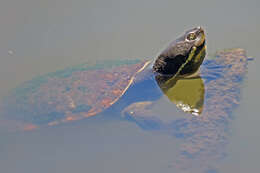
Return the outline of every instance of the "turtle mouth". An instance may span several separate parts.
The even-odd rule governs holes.
[[[204,39],[202,43],[198,46],[196,46],[196,45],[191,47],[187,56],[186,55],[186,60],[185,60],[186,62],[188,58],[190,53],[191,53],[192,48],[195,47],[196,48],[195,55],[194,56],[198,55],[203,48],[204,48],[206,43],[204,42],[206,42],[205,39]]]
[[[205,40],[199,45],[201,46],[196,46],[196,50],[194,56],[194,58],[193,59],[197,57],[201,52],[201,51],[205,50],[206,42],[206,40]],[[189,54],[190,54],[191,50],[190,48]],[[188,58],[188,57],[189,56],[185,57]]]
[[[206,42],[204,38],[202,44],[199,45],[201,46],[197,46],[197,49],[200,50],[205,46],[205,42]]]
[[[200,27],[198,27],[198,29],[197,33],[198,37],[194,44],[195,44],[196,47],[202,46],[204,44],[205,40],[205,34],[204,30]]]

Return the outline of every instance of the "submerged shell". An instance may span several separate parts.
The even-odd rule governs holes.
[[[85,64],[52,73],[42,76],[36,78],[23,84],[12,91],[10,95],[3,100],[1,111],[1,121],[16,123],[17,126],[26,130],[30,130],[42,125],[54,125],[61,122],[65,122],[95,115],[101,112],[112,105],[125,91],[131,83],[135,75],[146,63],[146,61],[134,60],[116,60],[114,61],[107,61],[90,65],[89,64]]]

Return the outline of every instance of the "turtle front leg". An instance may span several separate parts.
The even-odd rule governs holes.
[[[121,113],[121,115],[124,119],[135,122],[135,123],[143,129],[150,130],[158,130],[163,128],[164,126],[162,121],[157,117],[155,115],[151,108],[153,107],[154,103],[155,102],[149,101],[144,101],[140,102],[137,102],[133,103],[125,108]]]

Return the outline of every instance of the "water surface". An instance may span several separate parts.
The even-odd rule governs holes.
[[[260,85],[258,67],[260,63],[258,58],[260,37],[258,32],[260,28],[260,4],[258,0],[210,1],[199,0],[194,2],[182,1],[121,1],[117,0],[105,1],[57,0],[53,1],[13,0],[2,0],[0,4],[0,19],[1,23],[0,40],[0,84],[0,97],[7,95],[9,91],[23,82],[31,79],[36,76],[74,65],[99,60],[120,59],[153,58],[172,40],[188,28],[200,25],[206,29],[208,50],[209,54],[224,48],[240,47],[246,49],[248,55],[255,58],[253,62],[249,63],[247,76],[242,86],[242,97],[240,106],[234,110],[230,138],[227,147],[227,154],[220,164],[218,163],[219,172],[257,172],[260,140],[258,123],[260,119],[258,115],[259,95],[258,89]],[[3,172],[106,172],[174,172],[173,159],[178,152],[180,141],[169,135],[143,130],[134,123],[111,118],[94,117],[82,121],[26,133],[11,133],[1,132],[1,145],[0,167]],[[162,104],[160,108],[170,111],[172,107]]]

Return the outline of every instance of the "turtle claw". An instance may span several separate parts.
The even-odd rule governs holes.
[[[130,105],[124,109],[121,113],[121,115],[124,119],[135,122],[137,125],[143,129],[148,130],[158,130],[162,128],[163,126],[163,124],[160,119],[154,116],[154,112],[151,109],[154,103],[150,101],[145,101],[143,102],[137,102]]]
[[[136,102],[126,107],[121,113],[121,114],[123,118],[128,118],[126,117],[130,116],[134,118],[139,116],[140,115],[145,116],[145,117],[149,115],[151,115],[151,109],[148,109],[152,106],[153,102],[149,101],[145,101],[143,102]]]

